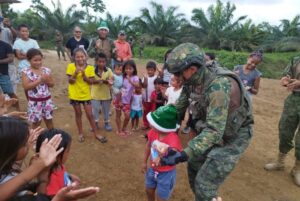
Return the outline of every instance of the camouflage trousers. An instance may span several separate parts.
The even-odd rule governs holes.
[[[62,53],[62,55],[65,59],[65,53],[64,46],[62,44],[58,44],[57,46],[56,44],[56,49],[58,57],[60,58],[60,53]]]
[[[300,159],[300,132],[299,128],[300,118],[300,94],[295,94],[291,93],[286,99],[284,105],[283,111],[280,119],[279,126],[279,149],[281,153],[288,153],[291,149],[295,147],[295,156],[299,161]]]
[[[252,135],[252,126],[240,128],[238,137],[227,142],[222,146],[215,146],[205,154],[197,158],[193,158],[188,161],[188,165],[187,167],[190,186],[194,193],[196,201],[211,201],[213,197],[217,197],[217,193],[219,186],[223,183],[227,176],[231,173],[235,166],[238,162],[240,157],[244,152],[248,146],[250,142]]]

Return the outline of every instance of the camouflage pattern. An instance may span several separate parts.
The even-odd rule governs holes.
[[[166,62],[167,68],[170,73],[174,73],[181,72],[192,64],[194,64],[200,67],[205,65],[204,58],[204,53],[197,45],[190,43],[184,43],[178,46],[170,53]]]
[[[300,98],[300,89],[293,91],[286,99],[284,105],[283,112],[282,112],[279,124],[279,149],[281,153],[287,153],[293,148],[295,143],[295,157],[300,161],[300,129],[296,130],[299,126],[300,110],[300,104],[299,106]],[[291,61],[286,68],[283,75],[289,75],[293,79],[300,79],[300,57],[294,57]],[[293,144],[293,138],[296,141]]]
[[[180,97],[177,102],[176,107],[180,114],[184,112],[189,105],[192,113],[192,128],[198,135],[189,142],[188,146],[184,151],[189,154],[188,169],[188,174],[191,187],[193,189],[197,201],[211,201],[214,196],[215,198],[219,187],[234,168],[242,154],[248,146],[252,135],[252,130],[253,118],[249,102],[241,83],[237,77],[232,72],[216,67],[216,71],[212,72],[204,67],[199,69],[198,73],[193,75],[189,80],[184,83],[184,87]]]
[[[110,67],[109,65],[111,64],[110,60],[113,58],[115,58],[115,45],[113,41],[111,39],[107,38],[103,40],[99,39],[99,37],[92,39],[91,46],[90,44],[88,51],[87,49],[88,54],[91,58],[95,58],[97,54],[101,52],[105,54],[106,54],[107,58],[107,65]],[[100,49],[96,49],[96,44],[97,40],[100,40],[101,42],[101,47]]]

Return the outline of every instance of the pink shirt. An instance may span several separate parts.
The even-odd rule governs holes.
[[[114,43],[116,47],[117,51],[116,54],[117,52],[117,58],[119,58],[123,61],[128,60],[132,58],[132,54],[131,50],[130,45],[129,43],[125,41],[115,40]]]

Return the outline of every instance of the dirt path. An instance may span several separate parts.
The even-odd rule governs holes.
[[[146,200],[144,189],[144,180],[143,176],[140,172],[141,163],[143,156],[145,143],[144,139],[140,137],[143,132],[138,132],[132,136],[127,138],[121,138],[113,132],[102,132],[108,137],[109,141],[107,144],[102,144],[93,139],[89,132],[89,126],[85,117],[83,118],[86,141],[80,145],[77,141],[77,133],[76,129],[73,108],[68,104],[67,91],[67,82],[65,74],[67,62],[57,60],[56,52],[44,51],[45,57],[44,65],[52,69],[56,84],[52,92],[52,96],[59,109],[55,111],[54,120],[55,126],[66,130],[73,135],[73,140],[70,157],[67,164],[67,169],[71,172],[78,175],[82,180],[83,186],[92,185],[96,185],[101,188],[101,192],[87,200],[94,201],[137,201]],[[284,99],[288,94],[283,88],[279,87],[278,80],[263,79],[261,83],[261,89],[258,96],[253,100],[255,121],[254,131],[254,137],[249,148],[242,158],[234,171],[222,186],[220,190],[220,194],[224,199],[224,201],[300,201],[300,189],[293,184],[289,172],[293,164],[293,152],[288,158],[286,171],[280,172],[274,172],[270,173],[263,170],[264,164],[276,156],[278,143],[278,123],[282,108]],[[189,201],[193,200],[193,195],[188,184],[185,164],[179,164],[177,171],[177,183],[171,200],[178,201]],[[21,100],[21,107],[25,109],[26,103],[21,86],[18,90]],[[183,145],[186,145],[187,135],[180,135]],[[144,61],[139,61],[138,64],[139,69],[144,69]],[[115,127],[114,118],[114,114],[111,119],[113,127]],[[142,70],[138,70],[140,75]],[[103,121],[101,125],[103,129]]]

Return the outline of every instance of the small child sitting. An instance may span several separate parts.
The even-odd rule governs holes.
[[[158,200],[168,200],[170,197],[172,192],[175,185],[176,177],[176,166],[158,166],[160,159],[169,149],[181,151],[182,149],[179,137],[175,132],[180,127],[177,123],[177,113],[176,109],[174,105],[167,105],[161,107],[155,111],[148,114],[147,117],[151,127],[151,129],[148,133],[148,141],[146,145],[144,159],[142,167],[142,172],[145,173],[145,180],[147,196],[149,201],[155,201],[155,190]],[[147,169],[147,162],[150,155],[151,155],[150,160],[151,166]],[[152,154],[150,153],[152,148]]]

